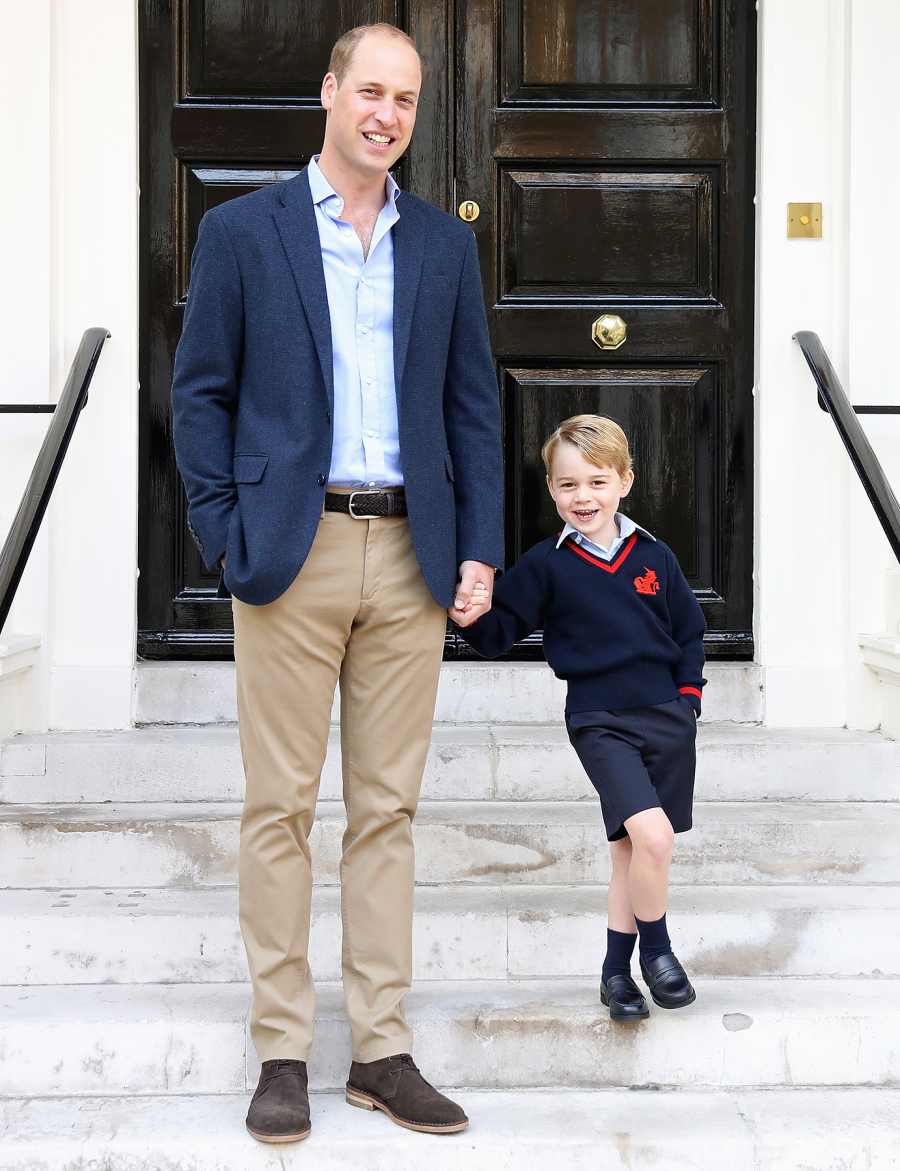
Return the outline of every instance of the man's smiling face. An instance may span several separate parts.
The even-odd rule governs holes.
[[[384,33],[372,32],[363,37],[356,47],[340,86],[333,72],[327,74],[322,85],[322,104],[328,113],[325,134],[325,145],[339,155],[344,165],[358,172],[385,174],[407,148],[414,128],[418,98],[421,87],[421,72],[418,55],[404,40]]]

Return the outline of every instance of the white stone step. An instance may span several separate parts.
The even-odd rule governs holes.
[[[597,983],[568,981],[510,983],[499,981],[421,984],[407,998],[407,1014],[416,1036],[415,1052],[434,1083],[476,1088],[662,1086],[677,1088],[896,1085],[900,1079],[900,984],[897,980],[697,979],[697,1002],[681,1012],[653,1009],[650,1019],[635,1026],[614,1025],[600,1004]],[[248,985],[69,986],[0,988],[0,1095],[20,1097],[112,1093],[237,1093],[255,1086],[260,1066],[247,1036]],[[350,1062],[349,1032],[336,986],[319,984],[317,991],[316,1044],[309,1071],[313,1089],[343,1087]]]
[[[0,890],[0,935],[5,945],[0,980],[5,985],[239,982],[249,978],[239,926],[236,887],[187,890],[141,889]],[[799,887],[674,887],[667,920],[679,955],[694,976],[900,976],[900,933],[886,927],[900,920],[900,886]],[[606,940],[606,887],[532,887],[470,888],[458,887],[418,887],[414,925],[415,980],[598,978]],[[314,890],[310,959],[316,979],[339,980],[341,971],[339,891],[333,886]]]
[[[66,887],[217,886],[231,884],[236,877],[240,806],[235,804],[133,804],[127,805],[0,805],[0,888]],[[678,837],[672,871],[674,884],[807,883],[895,883],[900,845],[900,803],[702,802],[695,805],[694,829]],[[598,800],[580,802],[423,802],[415,822],[417,878],[421,884],[463,883],[594,884],[608,881],[608,856]],[[321,802],[311,836],[316,878],[325,885],[336,883],[345,813],[339,803]]]
[[[565,684],[556,678],[545,663],[495,663],[479,662],[443,663],[435,715],[440,723],[524,723],[557,721],[561,718],[565,699]],[[141,662],[135,670],[135,722],[139,724],[203,724],[231,722],[237,720],[233,663],[179,662],[163,663]],[[754,722],[762,719],[762,675],[758,663],[709,662],[703,670],[709,682],[705,691],[704,710],[708,719]],[[337,720],[337,698],[333,716]]]
[[[88,1171],[245,1171],[315,1167],[316,1171],[441,1171],[587,1171],[616,1167],[639,1171],[875,1171],[899,1168],[900,1090],[869,1089],[793,1090],[699,1092],[534,1090],[503,1093],[464,1091],[457,1096],[471,1119],[466,1133],[450,1136],[422,1136],[393,1125],[384,1116],[350,1108],[341,1094],[314,1094],[311,1101],[312,1134],[305,1142],[275,1146],[255,1142],[244,1128],[250,1094],[0,1100],[0,1163],[5,1171]]]
[[[204,727],[149,727],[123,732],[61,733],[15,737],[0,745],[0,803],[51,803],[161,801],[242,801],[244,778],[236,724]],[[698,726],[697,798],[704,800],[900,800],[900,743],[873,733],[818,729],[779,730],[744,724],[709,722],[705,716]],[[561,724],[534,725],[436,725],[421,795],[428,800],[591,800],[595,794]],[[335,728],[323,770],[320,797],[331,800],[341,799],[340,746]]]

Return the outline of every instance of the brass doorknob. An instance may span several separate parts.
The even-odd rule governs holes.
[[[627,335],[627,326],[622,318],[614,314],[603,314],[592,323],[592,339],[599,348],[611,350],[620,348],[625,342]]]
[[[459,217],[468,222],[474,222],[479,216],[480,212],[480,208],[477,202],[470,200],[465,200],[459,205],[458,212]]]

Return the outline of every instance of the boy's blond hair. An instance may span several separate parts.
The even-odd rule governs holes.
[[[570,443],[578,449],[586,460],[597,467],[611,466],[623,477],[633,468],[627,437],[621,427],[610,418],[589,414],[582,414],[565,419],[544,443],[541,454],[547,474],[551,476],[552,456],[557,446],[562,442]]]

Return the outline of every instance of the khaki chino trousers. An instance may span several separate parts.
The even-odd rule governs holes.
[[[338,512],[323,512],[309,556],[288,590],[269,605],[253,606],[233,598],[239,731],[246,781],[239,850],[239,917],[252,983],[251,1034],[259,1059],[284,1058],[308,1059],[313,1039],[314,993],[308,958],[312,872],[309,839],[326,748],[335,686],[339,679],[343,792],[347,818],[340,866],[343,985],[355,1060],[372,1061],[412,1049],[401,1001],[411,985],[414,860],[412,828],[431,731],[447,616],[429,593],[416,560],[406,517],[359,520]]]

